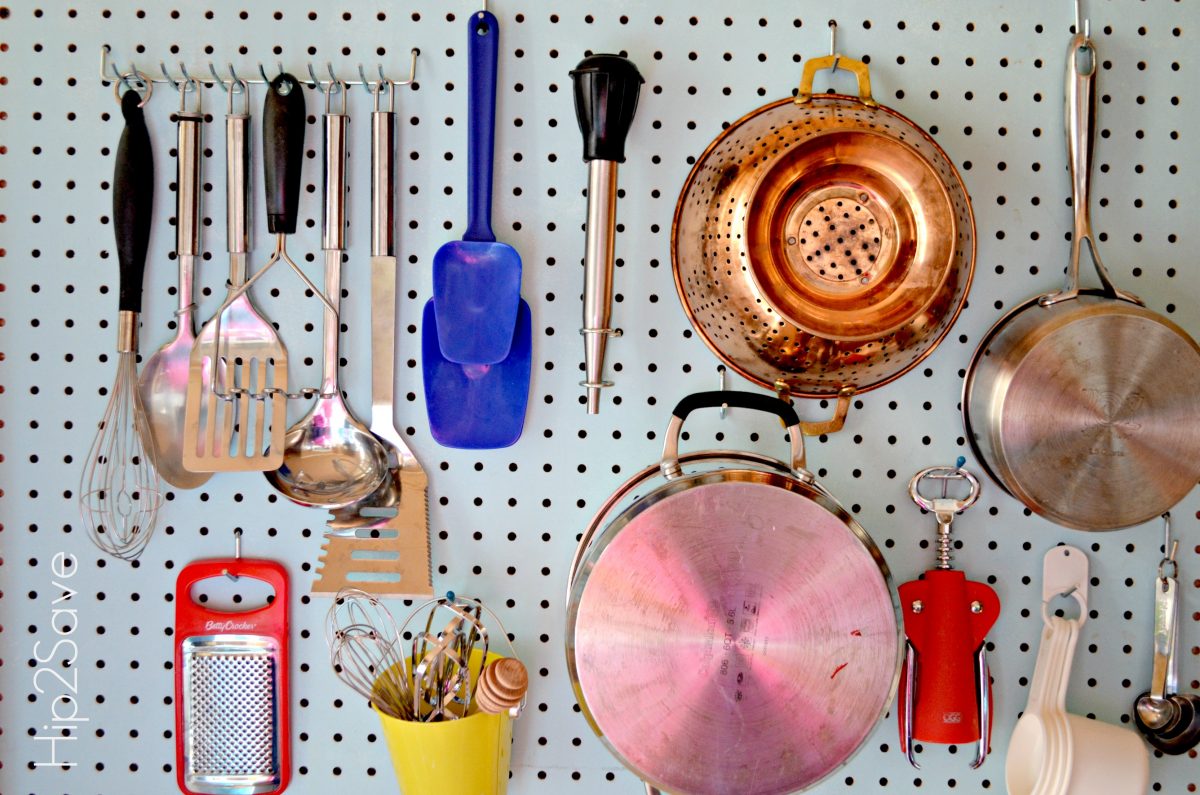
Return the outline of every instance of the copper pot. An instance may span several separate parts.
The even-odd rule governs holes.
[[[782,393],[816,398],[865,391],[885,384],[912,368],[942,341],[962,307],[974,272],[975,228],[969,196],[953,164],[928,134],[901,115],[871,98],[868,66],[845,56],[833,55],[806,63],[798,95],[759,108],[734,123],[710,144],[695,164],[680,194],[673,221],[672,258],[677,290],[690,321],[715,354],[744,377]],[[858,77],[859,96],[811,94],[815,72],[828,68],[847,68]]]

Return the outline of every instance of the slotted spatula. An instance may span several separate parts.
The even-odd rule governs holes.
[[[519,253],[511,246],[497,242],[491,226],[492,183],[499,28],[497,18],[487,10],[472,13],[468,22],[468,226],[462,240],[449,242],[438,248],[433,263],[433,304],[437,322],[435,327],[425,326],[424,334],[437,333],[441,354],[450,362],[472,364],[495,364],[508,357],[519,311],[522,264]]]
[[[194,471],[265,471],[277,469],[282,461],[287,408],[288,351],[272,325],[255,309],[248,291],[238,293],[246,279],[246,262],[248,247],[248,213],[250,129],[248,113],[233,114],[233,88],[231,84],[226,127],[227,244],[230,262],[230,295],[233,301],[205,324],[191,353],[185,421],[184,467]],[[278,114],[279,130],[267,130],[263,148],[295,146],[295,122],[288,124],[288,114]],[[303,110],[301,106],[298,145],[303,150]],[[283,101],[274,90],[269,90],[267,102]],[[287,160],[286,151],[274,154],[280,164]]]

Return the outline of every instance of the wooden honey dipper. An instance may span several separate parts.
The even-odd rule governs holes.
[[[524,665],[517,658],[500,658],[488,664],[481,674],[476,687],[475,702],[482,713],[499,714],[519,705],[523,699],[528,689],[528,673]]]

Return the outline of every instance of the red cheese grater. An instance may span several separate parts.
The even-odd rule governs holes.
[[[909,492],[916,505],[934,514],[938,523],[937,565],[917,579],[899,586],[906,636],[906,660],[901,676],[898,714],[901,746],[914,768],[920,769],[913,752],[913,742],[952,744],[976,743],[977,752],[971,766],[976,769],[985,761],[990,745],[992,694],[984,644],[986,636],[998,618],[1001,604],[994,590],[986,584],[967,580],[963,572],[952,569],[950,529],[955,514],[973,505],[980,493],[980,482],[964,468],[932,467],[917,473],[910,482]],[[961,480],[969,484],[970,492],[965,498],[946,497],[948,482]],[[941,481],[941,498],[928,498],[920,493],[920,485],[926,480]]]
[[[199,561],[184,567],[176,582],[176,765],[178,785],[184,793],[199,795],[264,795],[284,792],[290,776],[288,701],[288,582],[286,570],[274,561],[246,559],[240,557]],[[195,603],[190,596],[194,583],[221,575],[262,580],[274,588],[275,598],[265,607],[243,612],[221,612]]]

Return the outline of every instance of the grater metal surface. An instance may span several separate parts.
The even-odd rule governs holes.
[[[273,640],[259,636],[223,636],[192,637],[183,642],[184,721],[187,731],[184,742],[188,789],[201,793],[227,793],[235,786],[239,792],[254,793],[270,792],[279,784],[278,725],[278,702],[275,695],[278,647]]]
[[[287,660],[288,616],[287,574],[279,563],[236,558],[196,562],[186,567],[178,577],[176,599],[176,658],[177,768],[180,789],[198,795],[262,795],[284,791],[289,777]],[[195,603],[191,587],[202,580],[222,575],[260,579],[272,585],[276,594],[265,607],[243,612],[223,612]]]

